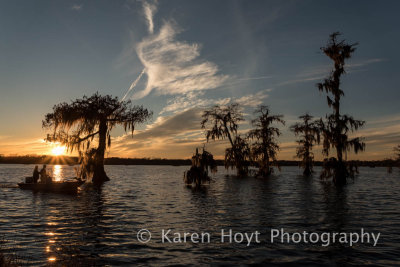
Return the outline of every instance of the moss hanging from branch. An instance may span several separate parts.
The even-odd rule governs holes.
[[[327,157],[324,161],[323,170],[321,174],[321,178],[333,178],[333,182],[337,185],[341,185],[345,184],[348,177],[353,177],[357,170],[354,166],[347,163],[345,158],[348,152],[352,150],[356,153],[365,150],[365,144],[360,137],[349,138],[349,134],[356,131],[365,124],[365,121],[357,120],[350,116],[341,114],[340,103],[344,93],[341,87],[341,76],[346,73],[344,68],[346,60],[350,58],[356,49],[357,43],[349,44],[344,40],[338,40],[339,32],[334,32],[330,37],[326,46],[321,48],[325,55],[329,57],[333,62],[334,68],[328,77],[321,83],[317,84],[318,90],[327,92],[327,104],[332,110],[332,114],[327,114],[325,120],[320,119],[322,138],[323,136],[323,154]],[[329,157],[332,148],[336,151],[336,157]]]
[[[238,124],[242,121],[244,121],[242,113],[238,104],[236,102],[225,107],[215,106],[208,110],[204,111],[203,116],[202,114],[203,119],[201,123],[203,129],[206,129],[205,134],[208,142],[210,140],[221,140],[228,139],[231,147],[226,149],[225,154],[225,168],[236,168],[238,176],[246,176],[248,173],[248,162],[250,153],[248,147],[247,140],[238,135]]]
[[[283,115],[271,115],[268,107],[262,105],[257,108],[254,114],[258,115],[257,118],[252,121],[252,124],[255,128],[249,131],[248,137],[254,141],[251,146],[251,155],[252,159],[256,162],[259,168],[258,175],[262,177],[267,177],[273,173],[272,165],[279,167],[277,164],[277,159],[276,157],[279,150],[279,146],[277,141],[277,137],[281,135],[279,128],[275,127],[274,124],[280,124],[285,125],[285,121],[283,119]]]
[[[290,130],[297,136],[301,136],[299,140],[297,140],[298,146],[296,150],[296,156],[301,160],[300,165],[303,169],[303,176],[310,176],[313,172],[313,167],[314,155],[312,151],[314,145],[320,143],[320,125],[319,121],[313,121],[313,116],[306,114],[298,117],[303,121],[290,126]]]
[[[92,181],[96,183],[101,183],[109,179],[104,170],[104,158],[105,150],[111,147],[111,132],[114,127],[118,125],[122,125],[125,131],[130,131],[132,135],[137,124],[143,123],[151,117],[152,112],[140,106],[132,106],[131,101],[119,101],[117,97],[114,98],[109,95],[103,96],[97,93],[89,97],[85,96],[70,103],[61,103],[53,107],[53,112],[47,114],[42,123],[43,128],[51,130],[45,140],[49,142],[58,142],[66,146],[69,152],[78,151],[81,157],[85,157],[80,161],[93,166],[85,166],[81,171],[89,173],[93,169],[93,177]]]
[[[215,173],[217,172],[217,164],[213,157],[211,153],[207,151],[203,148],[201,155],[196,147],[196,151],[192,159],[192,164],[191,169],[184,173],[184,180],[185,184],[190,185],[194,184],[196,187],[200,186],[205,183],[210,182],[211,179],[208,172]]]

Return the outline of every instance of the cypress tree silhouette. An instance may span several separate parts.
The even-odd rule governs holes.
[[[142,123],[151,117],[152,112],[140,106],[132,106],[130,101],[119,101],[117,97],[114,98],[109,95],[103,96],[96,93],[89,97],[85,96],[81,99],[77,99],[69,103],[61,103],[53,107],[53,112],[46,115],[42,123],[43,128],[51,129],[52,133],[48,134],[45,140],[49,142],[58,142],[66,146],[71,152],[77,150],[81,158],[87,158],[80,161],[86,165],[82,171],[87,174],[92,172],[93,176],[92,180],[95,184],[110,180],[104,171],[104,157],[106,148],[111,147],[111,130],[118,125],[122,125],[125,131],[131,130],[132,136],[135,128],[138,123]],[[93,141],[97,141],[97,147],[92,147]]]
[[[280,136],[281,132],[278,128],[273,126],[274,123],[279,123],[285,126],[285,122],[283,119],[283,115],[270,115],[270,111],[268,107],[262,105],[257,108],[255,112],[258,116],[256,119],[252,120],[252,125],[256,128],[249,131],[248,137],[255,141],[251,146],[251,155],[253,160],[258,163],[259,169],[258,175],[264,177],[268,177],[273,171],[272,165],[277,165],[276,158],[277,152],[280,149],[278,144],[276,138]]]
[[[349,44],[342,40],[340,41],[336,38],[341,34],[335,31],[330,37],[326,46],[320,49],[333,61],[334,68],[330,75],[321,83],[318,83],[317,86],[320,91],[324,91],[328,94],[327,99],[328,106],[332,108],[333,113],[326,115],[326,121],[320,120],[323,139],[323,154],[328,157],[331,149],[332,148],[336,150],[336,157],[326,158],[324,162],[323,170],[321,174],[321,178],[328,178],[333,177],[333,182],[337,185],[342,185],[346,183],[348,177],[353,177],[357,171],[356,167],[346,162],[344,157],[352,148],[355,153],[365,150],[365,144],[362,138],[358,137],[350,139],[348,134],[357,130],[365,124],[365,121],[357,120],[350,116],[341,114],[340,105],[341,97],[345,96],[341,86],[341,78],[345,71],[345,61],[350,58],[356,49],[357,43]]]
[[[244,120],[238,104],[236,102],[225,107],[221,107],[217,105],[208,110],[205,110],[202,116],[203,118],[201,123],[202,129],[209,129],[205,131],[207,142],[210,140],[228,139],[231,147],[226,149],[225,154],[225,168],[236,168],[238,176],[246,176],[248,173],[248,163],[250,152],[247,142],[237,133],[238,127],[238,123]]]
[[[291,131],[293,131],[296,136],[301,136],[301,139],[297,140],[298,145],[296,152],[296,156],[301,159],[300,166],[304,169],[303,174],[305,176],[310,176],[313,171],[313,165],[314,155],[312,149],[314,145],[320,142],[320,126],[319,121],[313,121],[313,116],[306,114],[298,117],[303,121],[295,124],[290,127]]]
[[[200,185],[210,181],[211,179],[209,175],[209,171],[213,173],[217,173],[217,163],[214,159],[213,155],[207,151],[206,151],[203,146],[203,150],[201,154],[199,153],[197,147],[195,153],[192,158],[192,166],[188,171],[184,173],[184,180],[185,184],[190,185],[195,184],[196,187],[199,187]]]

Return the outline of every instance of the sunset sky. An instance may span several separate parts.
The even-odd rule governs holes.
[[[365,136],[366,152],[355,156],[360,159],[382,159],[393,156],[393,147],[400,143],[400,90],[395,78],[400,72],[399,62],[400,20],[398,14],[400,2],[396,1],[160,1],[38,1],[0,0],[0,154],[50,154],[53,148],[42,141],[47,132],[41,128],[41,121],[55,104],[98,92],[132,100],[134,104],[142,105],[154,112],[152,120],[138,128],[133,137],[118,128],[113,131],[113,146],[106,156],[135,157],[190,158],[196,147],[201,147],[205,140],[200,124],[200,117],[204,108],[217,104],[237,102],[243,106],[246,120],[240,127],[243,132],[247,131],[256,105],[269,105],[274,114],[283,114],[287,124],[280,139],[281,151],[277,158],[292,160],[295,152],[295,136],[287,130],[305,111],[319,118],[330,111],[326,102],[326,94],[318,91],[315,84],[328,75],[332,66],[331,62],[320,50],[332,32],[340,31],[348,42],[359,42],[359,46],[348,64],[342,87],[346,94],[342,102],[342,112],[367,121],[366,125],[357,135]],[[226,142],[212,142],[206,146],[218,157],[222,157]]]

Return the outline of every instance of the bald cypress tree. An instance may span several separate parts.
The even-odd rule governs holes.
[[[104,162],[105,150],[111,147],[111,130],[118,125],[122,125],[126,131],[131,131],[132,135],[137,124],[142,123],[151,117],[152,112],[140,106],[133,106],[130,101],[121,101],[116,97],[114,98],[109,95],[103,96],[96,93],[90,97],[85,96],[70,103],[61,103],[53,107],[53,112],[46,114],[42,123],[43,127],[52,130],[47,136],[45,141],[54,142],[58,142],[66,146],[71,152],[77,150],[81,158],[83,173],[91,173],[93,183],[101,183],[109,180],[104,169]]]
[[[248,164],[250,153],[249,147],[246,139],[242,138],[238,133],[239,123],[244,120],[239,104],[233,102],[232,104],[222,107],[218,105],[204,111],[202,117],[203,119],[201,123],[202,129],[205,129],[205,134],[208,142],[209,140],[228,139],[230,146],[225,151],[225,168],[236,168],[237,174],[239,176],[246,176],[248,173]]]
[[[321,174],[321,178],[333,178],[333,182],[337,185],[341,185],[345,184],[348,177],[354,176],[355,171],[351,165],[347,163],[345,157],[347,153],[352,150],[356,153],[365,150],[365,144],[362,138],[358,137],[353,138],[349,138],[349,133],[356,131],[365,124],[365,121],[355,119],[349,115],[343,115],[341,112],[341,99],[344,95],[341,82],[342,76],[346,73],[344,68],[346,60],[350,58],[356,49],[357,43],[350,44],[343,40],[338,40],[339,32],[334,32],[330,37],[326,46],[321,48],[325,55],[329,57],[333,62],[333,69],[329,76],[321,83],[317,84],[318,90],[327,92],[327,102],[329,107],[332,108],[332,113],[326,115],[325,121],[321,120],[321,127],[323,139],[323,154],[327,157],[324,161],[323,170]],[[328,158],[332,149],[336,151],[336,157]]]
[[[299,145],[296,151],[296,156],[301,159],[300,166],[304,169],[303,174],[305,176],[309,176],[312,174],[313,170],[314,153],[312,151],[314,145],[320,142],[320,125],[317,121],[313,121],[313,116],[306,114],[299,117],[302,121],[295,124],[290,127],[291,131],[293,131],[296,136],[300,136],[300,139],[296,141]]]
[[[279,145],[277,139],[281,134],[280,129],[275,125],[278,124],[285,125],[285,121],[283,119],[283,115],[272,115],[268,106],[261,105],[256,109],[255,113],[258,117],[251,121],[254,129],[250,130],[248,134],[249,139],[254,140],[251,146],[251,155],[253,159],[259,167],[258,175],[262,177],[266,177],[270,176],[273,172],[272,165],[278,166],[276,157],[279,150],[280,150]]]

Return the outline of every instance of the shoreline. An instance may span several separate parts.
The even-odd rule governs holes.
[[[60,165],[79,165],[78,158],[79,157],[67,156],[28,156],[0,156],[0,164],[37,164]],[[157,158],[153,159],[149,158],[126,158],[113,157],[105,159],[105,165],[159,165],[182,166],[191,166],[191,159],[165,159]],[[348,161],[354,163],[361,167],[393,167],[395,162],[394,160],[387,159],[385,160],[373,160],[369,161],[353,160]],[[278,160],[277,162],[279,166],[299,166],[300,161],[292,160]],[[224,166],[224,160],[216,160],[218,166]],[[323,162],[321,161],[315,161],[313,166],[322,166]]]

